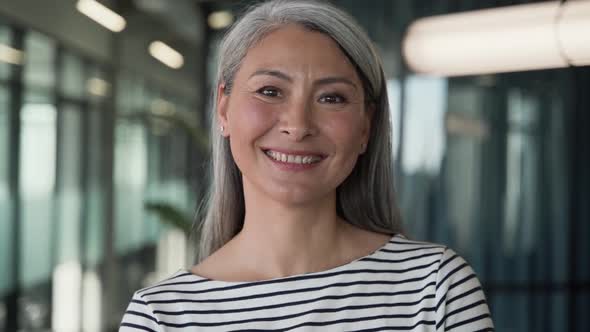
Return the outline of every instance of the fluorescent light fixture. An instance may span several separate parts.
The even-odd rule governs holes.
[[[101,97],[106,97],[109,93],[110,88],[110,84],[104,80],[97,78],[90,78],[87,82],[87,90],[90,94]]]
[[[208,17],[208,23],[211,28],[217,30],[222,29],[227,27],[233,23],[234,18],[231,12],[227,11],[218,11],[211,13]]]
[[[590,62],[590,1],[569,1],[561,6],[559,1],[513,6],[423,18],[416,21],[410,25],[403,42],[403,53],[409,67],[417,72],[446,76],[485,74],[566,67]]]
[[[558,33],[560,44],[562,48],[563,54],[568,60],[570,64],[577,66],[590,65],[590,1],[570,1],[563,4],[558,26]]]
[[[0,62],[3,62],[16,65],[20,65],[23,64],[24,60],[24,52],[13,48],[3,44],[0,44]]]
[[[119,32],[123,30],[126,26],[126,22],[124,18],[110,9],[103,5],[97,1],[93,0],[78,0],[76,7],[78,11],[87,16],[96,22],[108,29],[114,32]]]
[[[184,62],[183,56],[178,52],[166,44],[160,41],[153,41],[149,46],[149,51],[152,56],[161,62],[170,67],[174,69],[177,69],[183,66]]]

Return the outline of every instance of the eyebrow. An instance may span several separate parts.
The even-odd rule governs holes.
[[[286,81],[291,83],[294,81],[293,78],[288,75],[287,74],[277,70],[265,69],[259,69],[254,72],[250,77],[251,78],[255,76],[262,75],[272,76]],[[341,83],[349,85],[356,89],[358,88],[356,84],[348,78],[335,76],[337,77],[326,77],[315,81],[313,85],[324,85],[337,83]]]
[[[288,75],[282,72],[277,70],[263,69],[259,69],[254,72],[250,77],[251,78],[255,76],[262,75],[272,76],[289,82],[293,82],[293,79]]]
[[[357,86],[354,82],[347,78],[341,77],[326,77],[318,80],[313,84],[320,85],[324,85],[336,83],[340,83],[347,84],[351,86],[357,90]]]

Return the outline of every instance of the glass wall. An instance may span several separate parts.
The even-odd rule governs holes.
[[[167,257],[157,260],[162,238],[176,235],[176,270],[187,263],[185,234],[163,224],[158,214],[148,211],[145,206],[148,201],[171,205],[189,217],[196,204],[188,182],[188,155],[194,146],[187,131],[174,123],[176,118],[188,119],[198,118],[189,102],[159,87],[141,75],[126,72],[89,59],[40,32],[0,24],[0,47],[22,45],[23,63],[9,63],[0,56],[0,272],[0,330],[104,331],[115,330],[133,291],[170,271],[163,271]],[[111,307],[114,314],[104,311]]]
[[[551,71],[540,73],[495,75],[469,84],[452,79],[450,93],[460,98],[454,102],[450,99],[446,121],[448,144],[445,163],[437,177],[437,183],[428,206],[434,216],[431,222],[435,225],[444,219],[447,229],[434,228],[433,233],[422,235],[453,244],[461,252],[468,256],[488,289],[488,299],[493,309],[498,329],[521,331],[542,331],[545,325],[562,326],[567,322],[565,291],[550,290],[567,284],[569,224],[562,222],[568,220],[569,182],[567,140],[571,124],[566,106],[569,93],[564,71]],[[534,76],[545,77],[542,84],[537,83]],[[545,322],[534,318],[546,315]],[[465,108],[477,111],[469,114]]]
[[[19,303],[19,317],[21,326],[30,329],[41,328],[50,324],[51,277],[54,261],[54,240],[57,235],[55,224],[54,194],[56,178],[57,138],[57,111],[55,98],[52,90],[56,80],[55,64],[56,58],[56,47],[54,42],[42,34],[32,32],[25,35],[24,43],[25,61],[23,69],[24,97],[20,110],[19,185],[19,195],[21,202],[19,226],[20,230],[19,245],[19,286],[23,288]]]
[[[11,233],[12,235],[11,222],[12,218],[11,213],[12,207],[11,202],[9,172],[10,134],[10,109],[9,88],[5,85],[0,85],[0,205],[0,254],[0,269],[3,271],[10,271],[10,253],[12,249],[11,242]],[[10,282],[4,278],[8,278],[7,274],[3,273],[0,277],[0,293],[3,294],[10,287]]]
[[[8,297],[14,287],[14,274],[10,273],[13,263],[14,256],[13,251],[14,244],[12,239],[13,233],[13,205],[14,199],[11,193],[10,168],[11,150],[10,151],[11,141],[10,137],[11,125],[11,111],[12,107],[11,98],[11,89],[8,83],[12,72],[11,64],[0,62],[0,271],[7,271],[0,274],[0,326],[6,326],[8,311]],[[13,40],[11,32],[9,28],[0,22],[0,45],[13,46]]]
[[[114,170],[115,202],[115,250],[122,259],[120,281],[128,285],[124,290],[127,297],[121,296],[118,305],[123,311],[133,291],[169,276],[180,268],[190,263],[190,256],[187,251],[186,234],[176,227],[165,226],[173,221],[162,217],[160,208],[173,209],[190,219],[196,205],[195,196],[188,180],[188,155],[195,144],[191,140],[191,110],[179,99],[154,86],[140,76],[129,72],[121,72],[118,77],[117,116],[115,121]],[[156,204],[159,208],[143,209],[147,204]],[[137,256],[146,258],[141,261],[137,260]]]
[[[86,68],[87,77],[85,94],[88,101],[88,106],[84,121],[83,127],[86,134],[86,148],[81,154],[85,159],[85,175],[83,179],[86,195],[85,208],[82,215],[83,221],[81,233],[81,262],[83,267],[82,286],[82,310],[81,315],[82,327],[84,331],[100,331],[109,325],[104,323],[104,315],[102,311],[104,298],[103,294],[104,286],[101,270],[105,255],[105,234],[107,230],[105,223],[107,212],[105,173],[108,163],[107,153],[109,149],[105,142],[109,142],[106,131],[109,119],[105,114],[110,111],[108,103],[112,95],[112,86],[106,72],[98,66],[90,64]]]

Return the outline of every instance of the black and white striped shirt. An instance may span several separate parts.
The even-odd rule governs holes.
[[[180,329],[195,331],[395,331],[493,331],[493,325],[486,300],[479,281],[470,266],[452,250],[440,245],[422,242],[411,241],[400,235],[394,235],[386,245],[369,255],[344,265],[324,271],[256,282],[231,282],[210,280],[183,270],[156,285],[136,292],[123,318],[119,331],[176,331]]]

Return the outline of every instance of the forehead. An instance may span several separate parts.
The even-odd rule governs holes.
[[[248,51],[242,62],[242,68],[246,71],[257,70],[261,68],[274,68],[289,71],[293,74],[302,74],[318,76],[339,74],[358,80],[358,76],[355,68],[336,42],[326,34],[310,30],[298,25],[286,25],[271,32],[263,38]]]

